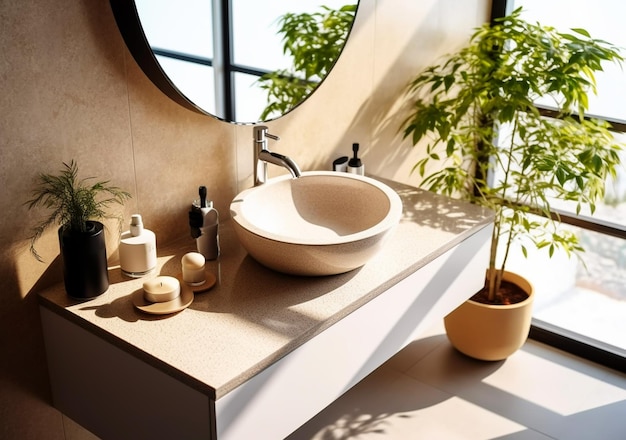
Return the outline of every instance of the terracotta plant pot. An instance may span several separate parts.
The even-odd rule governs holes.
[[[461,352],[471,357],[482,360],[491,361],[503,360],[518,350],[525,342],[529,333],[532,315],[532,305],[534,298],[534,290],[531,284],[524,278],[514,273],[505,272],[503,279],[513,283],[522,288],[528,295],[527,299],[519,303],[508,305],[490,305],[468,300],[444,318],[444,322],[447,336],[453,346]]]
[[[109,286],[104,230],[101,222],[87,221],[87,231],[83,233],[77,232],[61,227],[58,232],[63,266],[65,288],[68,295],[77,299],[88,299],[98,296],[106,291]]]

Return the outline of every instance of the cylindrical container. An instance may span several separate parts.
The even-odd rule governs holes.
[[[122,272],[126,275],[132,277],[140,277],[146,275],[155,269],[157,263],[156,244],[156,236],[151,230],[144,229],[141,215],[137,214],[131,216],[130,230],[123,233],[121,237],[119,249],[120,265]]]
[[[333,161],[333,171],[342,172],[346,172],[347,170],[348,160],[349,160],[348,156],[342,156]]]
[[[177,278],[169,276],[158,276],[143,283],[144,297],[149,302],[157,303],[171,301],[177,298],[180,294],[180,284]]]
[[[204,256],[206,260],[214,260],[218,258],[219,254],[219,235],[218,231],[219,219],[218,211],[213,206],[213,202],[209,201],[208,206],[199,208],[202,214],[202,225],[200,228],[200,236],[196,238],[197,251]]]
[[[196,286],[203,284],[206,280],[205,269],[205,258],[202,254],[195,252],[189,252],[183,256],[181,260],[183,281],[189,285]]]
[[[364,170],[364,165],[361,165],[357,167],[347,166],[346,171],[347,172],[352,174],[361,175],[361,176],[365,175]]]
[[[63,265],[63,272],[66,292],[70,297],[78,299],[90,299],[98,296],[106,291],[109,286],[105,240],[103,224],[95,221],[87,221],[87,232],[81,232],[73,231],[65,227],[60,227],[58,233]]]

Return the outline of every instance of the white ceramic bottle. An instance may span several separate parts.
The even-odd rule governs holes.
[[[189,213],[189,222],[191,229],[191,235],[196,241],[197,248],[198,252],[204,256],[206,260],[214,260],[218,258],[220,253],[219,240],[219,216],[218,212],[213,206],[213,202],[207,200],[207,188],[200,185],[199,190],[200,199],[193,202],[192,207]]]
[[[156,237],[154,232],[144,228],[141,215],[135,214],[131,216],[130,230],[123,233],[121,237],[119,249],[120,265],[122,272],[126,275],[132,277],[140,277],[146,275],[155,269],[157,263],[156,244]]]

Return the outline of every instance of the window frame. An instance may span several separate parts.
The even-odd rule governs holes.
[[[216,106],[221,119],[229,121],[236,121],[236,94],[234,76],[237,72],[260,77],[271,72],[267,70],[234,63],[233,42],[233,25],[232,2],[228,0],[216,0],[214,4],[213,32],[214,44],[217,49],[212,59],[152,46],[151,48],[155,55],[212,67],[216,70]]]

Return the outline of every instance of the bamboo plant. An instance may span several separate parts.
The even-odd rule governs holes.
[[[614,140],[607,122],[585,117],[591,93],[597,93],[595,75],[606,61],[620,63],[624,60],[618,48],[607,42],[593,38],[584,29],[573,29],[568,33],[559,32],[551,27],[522,20],[520,7],[510,15],[476,29],[467,45],[438,64],[427,68],[413,79],[408,90],[411,112],[402,125],[404,137],[411,139],[413,145],[425,145],[425,153],[412,169],[422,177],[421,185],[429,190],[461,198],[494,210],[495,220],[485,287],[488,291],[488,303],[501,303],[499,295],[502,278],[513,242],[525,236],[538,248],[546,248],[551,257],[558,248],[578,255],[583,249],[574,233],[559,227],[559,218],[552,213],[551,201],[558,199],[575,204],[577,214],[586,209],[593,214],[597,201],[603,198],[606,178],[616,175],[621,145]],[[535,103],[540,97],[552,110],[552,118],[546,118]],[[527,248],[522,244],[521,251],[527,256]]]

